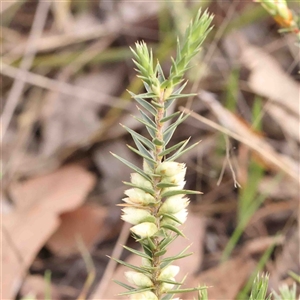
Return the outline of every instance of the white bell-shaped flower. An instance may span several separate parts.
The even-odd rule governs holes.
[[[162,293],[165,293],[171,290],[172,290],[175,285],[170,283],[162,282],[164,283],[162,283],[160,288]],[[168,280],[172,281],[176,281],[175,280],[174,278],[172,278]]]
[[[158,166],[156,170],[156,174],[158,174],[162,176],[173,176],[182,172],[184,168],[185,170],[185,164],[176,162],[163,162]]]
[[[132,183],[138,186],[150,189],[153,189],[153,187],[150,181],[146,180],[144,177],[137,173],[132,173],[131,176],[131,183]]]
[[[183,189],[186,182],[184,181],[182,182],[181,182],[174,187],[168,187],[163,189],[162,192],[162,193],[166,193],[172,191],[182,190]]]
[[[153,223],[148,222],[144,222],[134,226],[130,229],[132,232],[136,234],[142,238],[145,238],[153,236],[158,230],[157,226]]]
[[[161,225],[165,225],[166,224],[176,226],[178,226],[182,224],[186,221],[188,213],[187,209],[183,209],[178,212],[174,214],[172,214],[180,223],[177,222],[172,219],[167,217],[163,217],[162,222],[161,220]]]
[[[179,273],[180,267],[178,266],[173,265],[169,265],[161,270],[160,275],[158,277],[159,280],[171,280],[169,279],[173,278]]]
[[[124,273],[129,283],[133,284],[139,287],[152,287],[153,285],[153,283],[149,277],[141,273],[132,271],[128,271]]]
[[[136,225],[143,222],[155,222],[155,217],[151,215],[151,214],[149,211],[132,207],[126,207],[122,209],[123,213],[123,214],[121,217],[122,220],[131,224]]]
[[[168,176],[162,177],[162,178],[161,182],[164,183],[181,184],[183,182],[184,182],[186,172],[186,168],[183,168],[181,171],[176,174],[172,176]]]
[[[174,214],[177,213],[188,206],[189,202],[189,199],[184,197],[186,196],[184,195],[176,195],[168,198],[165,201],[160,208],[159,213],[160,214],[166,213],[170,214]]]
[[[133,204],[143,205],[147,205],[151,203],[155,203],[156,201],[154,197],[150,194],[145,192],[144,191],[137,188],[133,188],[125,191],[125,195],[129,196],[128,197],[128,200],[127,198],[123,199],[125,202]]]
[[[143,161],[143,171],[149,174],[153,173],[153,171],[145,159]]]
[[[150,260],[146,258],[143,257],[142,260],[142,266],[147,267],[152,267],[152,264]]]
[[[150,291],[145,291],[145,292],[134,294],[133,293],[130,297],[131,300],[158,300],[157,296],[152,292]]]

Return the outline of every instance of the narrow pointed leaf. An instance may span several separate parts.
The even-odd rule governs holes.
[[[155,133],[156,127],[155,128],[152,124],[148,123],[149,122],[145,120],[137,117],[136,116],[132,116],[133,118],[143,124],[148,128],[151,128]]]
[[[171,99],[173,100],[165,101],[164,106],[165,109],[167,109],[174,103],[175,99]]]
[[[189,115],[187,115],[183,117],[183,112],[176,121],[175,123],[174,123],[170,126],[164,131],[163,138],[166,146],[168,144],[174,133],[178,125],[184,121],[188,116]]]
[[[145,93],[137,95],[142,98],[152,99],[156,97],[157,97],[157,95],[151,92],[149,93]]]
[[[137,147],[141,153],[142,153],[150,158],[153,158],[152,154],[148,151],[140,141],[134,136],[132,136],[134,142]]]
[[[154,164],[156,163],[155,160],[146,155],[142,153],[138,150],[134,148],[129,145],[126,146],[135,153],[142,157],[148,161]]]
[[[111,153],[111,154],[122,162],[130,168],[134,170],[134,171],[138,173],[142,176],[147,180],[151,180],[151,178],[142,170],[134,165],[130,162],[123,158],[113,153]]]
[[[173,92],[171,96],[173,95],[177,95],[181,94],[181,93],[186,86],[187,84],[187,80],[185,83],[180,86],[182,87],[180,87],[176,90]]]
[[[125,266],[131,269],[144,274],[149,274],[149,271],[151,274],[151,270],[150,272],[149,268],[138,267],[131,264],[125,262],[121,260],[108,256],[110,258],[114,260],[120,264]]]
[[[161,196],[162,198],[166,197],[170,197],[175,195],[186,194],[202,194],[201,192],[192,190],[175,190],[171,191],[168,191],[162,194]]]
[[[134,290],[135,288],[128,285],[124,283],[117,280],[113,280],[115,283],[123,287],[128,290]]]
[[[146,255],[150,256],[151,258],[152,254],[152,251],[148,245],[145,245],[145,243],[142,243],[143,250],[145,251]]]
[[[171,147],[159,153],[159,156],[164,156],[168,154],[173,151],[174,151],[178,148],[184,144],[187,144],[189,142],[190,138],[184,141],[182,141]]]
[[[130,182],[123,181],[123,185],[124,183],[125,185],[140,189],[152,195],[152,197],[155,193],[154,190],[139,186],[139,185],[134,184]]]
[[[165,77],[162,69],[160,64],[158,63],[160,62],[157,62],[156,69],[155,68],[155,73],[157,73],[158,77],[162,77],[161,78],[160,82],[163,82],[165,79]]]
[[[165,145],[164,144],[164,142],[159,140],[160,139],[154,138],[152,142],[156,145],[161,146]]]
[[[152,238],[148,237],[147,240],[149,244],[149,248],[150,247],[152,251],[156,249],[156,247],[154,243],[151,239]]]
[[[170,157],[165,160],[167,161],[173,161],[177,159],[179,157],[193,148],[199,144],[201,142],[197,142],[195,143],[184,150],[180,151],[180,150],[175,153]]]
[[[187,257],[193,254],[194,253],[184,253],[191,247],[189,246],[187,247],[182,251],[178,254],[174,256],[170,257],[167,257],[162,260],[162,263],[167,262],[173,261],[176,260]]]
[[[182,94],[176,95],[174,94],[170,95],[168,99],[166,100],[168,101],[174,99],[184,98],[192,96],[197,96],[197,95],[196,93],[193,93],[189,94]]]
[[[179,186],[177,184],[165,183],[161,183],[163,182],[159,183],[158,182],[157,187],[162,188],[175,187]]]
[[[145,88],[148,93],[151,93],[152,91],[151,87],[145,82],[144,83]]]
[[[179,111],[176,112],[161,119],[161,123],[165,122],[179,115],[180,114],[182,113]]]
[[[175,235],[172,237],[168,237],[161,241],[161,244],[160,242],[159,246],[162,251],[164,249],[175,240],[178,236],[179,235]]]
[[[152,103],[154,107],[159,108],[159,109],[164,107],[164,106],[153,100],[150,102]]]
[[[151,125],[152,126],[146,126],[147,129],[152,138],[154,138],[156,135],[157,130],[155,122],[146,114],[140,109],[139,110],[140,112],[144,121]]]
[[[205,286],[202,286],[204,287],[189,288],[185,289],[171,290],[167,291],[166,293],[170,294],[181,293],[185,293],[189,292],[198,291],[203,289],[207,289],[209,287]]]
[[[174,226],[167,224],[162,225],[161,227],[172,231],[176,233],[181,236],[185,237],[185,236],[179,229]]]
[[[128,247],[124,245],[123,246],[124,248],[129,251],[139,256],[147,259],[152,260],[152,258],[143,252],[136,250],[132,248]]]
[[[124,292],[117,295],[122,296],[123,296],[135,294],[140,293],[147,291],[149,291],[153,289],[153,287],[150,287],[146,288],[134,289],[127,292]]]
[[[167,251],[168,250],[163,249],[165,250],[161,250],[157,252],[155,252],[154,257],[156,257],[164,255]]]
[[[168,284],[180,285],[178,286],[182,285],[182,283],[170,280],[163,279],[165,280],[158,280],[159,282],[170,283]]]
[[[134,97],[133,97],[138,103],[139,104],[148,111],[154,116],[157,114],[157,111],[155,107],[147,101],[140,97],[136,96]]]
[[[164,300],[171,300],[173,298],[173,294],[167,294],[161,299]]]
[[[153,150],[155,149],[154,145],[149,140],[143,136],[139,134],[133,130],[124,125],[121,126],[126,129],[131,135],[135,137],[146,146],[150,149]]]
[[[182,222],[181,222],[174,216],[170,214],[165,213],[161,214],[161,215],[171,219],[172,220],[179,224],[182,224]]]
[[[179,124],[180,124],[189,117],[189,114],[187,114],[184,116],[183,116],[184,114],[182,113],[177,120],[164,131],[164,135],[166,134],[174,128],[175,127],[176,129]]]

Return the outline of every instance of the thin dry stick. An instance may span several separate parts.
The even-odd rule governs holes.
[[[27,71],[20,70],[18,69],[2,63],[2,69],[0,69],[0,73],[6,76],[10,77],[15,78],[19,77],[19,79],[27,83],[43,88],[54,91],[58,91],[64,94],[74,96],[72,97],[87,99],[85,100],[94,101],[108,106],[115,107],[125,109],[126,103],[124,103],[124,107],[119,104],[115,104],[114,102],[122,100],[120,98],[105,94],[100,92],[66,83],[56,80],[48,78],[44,76]]]
[[[227,135],[225,136],[226,148],[226,158],[231,171],[234,182],[234,187],[237,188],[237,187],[241,188],[241,186],[238,182],[237,179],[233,166],[231,162],[229,148],[229,140]]]
[[[180,110],[186,114],[189,113],[192,117],[213,128],[228,135],[241,142],[248,146],[259,153],[268,161],[283,171],[288,175],[294,180],[297,182],[300,182],[300,179],[297,173],[293,171],[293,169],[287,164],[281,160],[279,160],[271,153],[263,149],[258,145],[245,138],[234,132],[208,119],[198,114],[193,112],[187,108],[185,107],[180,107]]]
[[[97,299],[103,299],[103,296],[110,282],[110,281],[118,263],[114,260],[110,259],[108,264],[102,277],[101,282],[99,286],[96,291]],[[130,232],[129,230],[131,226],[129,223],[124,223],[121,232],[114,248],[111,256],[117,259],[119,259],[122,253],[123,249],[124,248],[120,245],[125,245],[129,236]]]
[[[44,2],[40,1],[36,10],[33,23],[24,55],[20,65],[20,72],[26,70],[30,69],[36,53],[36,46],[37,40],[41,37],[51,2]],[[1,138],[3,138],[6,132],[15,110],[17,106],[25,84],[24,80],[20,80],[21,74],[19,74],[16,77],[2,113],[0,121],[2,125]]]

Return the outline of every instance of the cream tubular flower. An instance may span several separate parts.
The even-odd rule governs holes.
[[[188,206],[189,202],[189,199],[184,197],[186,196],[184,195],[176,195],[168,198],[165,201],[161,207],[159,211],[159,214],[167,213],[169,214],[173,214],[177,213]]]
[[[160,280],[169,280],[173,278],[179,273],[180,267],[178,266],[173,265],[169,265],[163,269],[162,270],[158,278]]]
[[[126,207],[122,209],[123,213],[123,214],[121,217],[122,220],[131,224],[136,225],[143,222],[155,222],[155,217],[151,215],[149,211],[142,209],[135,208],[131,207]]]
[[[173,289],[174,285],[174,284],[163,282],[161,285],[161,290],[163,293],[168,292],[168,291]],[[175,280],[174,278],[172,278],[168,280],[172,281],[176,281]]]
[[[153,223],[147,222],[145,222],[134,226],[130,229],[132,232],[136,234],[142,238],[145,238],[153,236],[158,230],[157,226]]]
[[[186,182],[184,181],[182,182],[181,182],[175,187],[168,187],[163,189],[162,192],[163,193],[164,193],[176,190],[181,190],[183,189]]]
[[[163,162],[158,167],[157,166],[156,173],[162,176],[173,176],[178,174],[184,170],[185,168],[185,164],[176,162]]]
[[[157,296],[154,293],[150,291],[145,291],[145,292],[134,294],[130,296],[130,299],[133,300],[158,300]]]
[[[123,199],[125,202],[134,204],[143,205],[147,205],[151,203],[155,203],[156,201],[154,197],[150,194],[145,192],[142,190],[136,188],[132,188],[125,191],[125,195],[129,196],[128,197],[128,200],[127,198]]]
[[[153,285],[153,283],[150,278],[143,274],[138,272],[131,271],[127,271],[126,273],[125,271],[125,275],[129,283],[133,284],[139,287],[152,287]]]
[[[150,181],[146,180],[144,177],[137,173],[132,173],[131,176],[131,183],[132,183],[138,186],[150,189],[153,189],[153,187]]]
[[[165,183],[180,184],[183,182],[184,182],[186,172],[186,168],[183,168],[180,172],[172,176],[167,176],[162,178],[161,182]]]
[[[161,222],[162,225],[168,224],[169,225],[177,226],[182,225],[186,221],[188,213],[187,209],[183,209],[178,212],[174,214],[171,214],[181,223],[179,223],[175,221],[170,218],[164,216]]]

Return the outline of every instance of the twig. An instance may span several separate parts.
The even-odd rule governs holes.
[[[120,98],[108,95],[100,92],[66,83],[56,80],[48,78],[44,76],[27,71],[20,70],[16,68],[10,66],[3,63],[0,71],[3,75],[14,78],[18,77],[22,81],[39,87],[54,91],[58,91],[64,94],[70,95],[77,98],[83,98],[88,100],[97,102],[112,107],[125,108],[112,102],[116,101],[120,101]],[[110,102],[106,100],[112,100]],[[100,99],[105,98],[106,99]]]
[[[286,173],[288,175],[294,180],[299,183],[300,179],[296,171],[294,171],[295,167],[282,160],[277,158],[274,154],[267,151],[254,142],[216,123],[192,111],[185,107],[180,107],[180,110],[186,114],[190,114],[194,118],[211,127],[230,136],[248,146],[259,153],[262,157],[270,163]]]
[[[234,187],[237,188],[237,187],[241,188],[241,186],[238,182],[236,177],[234,169],[231,162],[229,150],[229,141],[228,136],[225,136],[226,148],[226,158],[231,171],[234,182]]]
[[[113,273],[118,263],[114,260],[110,259],[108,264],[106,268],[103,276],[95,294],[96,299],[103,299],[104,292],[105,292],[109,283]],[[111,256],[117,259],[121,256],[123,249],[124,248],[120,245],[125,245],[127,241],[130,232],[129,229],[132,226],[128,223],[124,223],[121,232],[114,248]]]
[[[24,71],[30,69],[36,53],[36,46],[37,40],[41,37],[51,2],[46,2],[40,1],[36,10],[32,27],[30,33],[24,56],[21,62],[19,72]],[[20,80],[19,74],[15,78],[12,88],[8,97],[1,116],[0,122],[2,126],[1,138],[3,138],[6,132],[15,110],[17,106],[25,84],[24,80]]]

